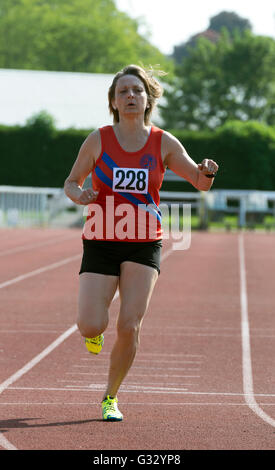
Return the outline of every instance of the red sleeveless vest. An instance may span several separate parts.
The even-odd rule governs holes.
[[[97,199],[88,206],[88,214],[83,230],[82,238],[100,240],[137,242],[152,241],[162,239],[161,218],[161,213],[158,206],[160,201],[159,192],[165,172],[161,156],[161,139],[164,131],[152,125],[150,134],[143,148],[135,152],[126,152],[120,145],[117,139],[112,126],[106,126],[99,129],[101,137],[101,153],[92,172],[92,186],[94,190],[99,192]]]

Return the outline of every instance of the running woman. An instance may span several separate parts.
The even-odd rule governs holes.
[[[107,327],[109,318],[108,310],[117,289],[120,295],[120,308],[117,320],[117,336],[111,353],[108,382],[102,401],[102,420],[120,421],[124,418],[118,407],[117,393],[133,362],[138,347],[141,325],[160,272],[160,259],[162,238],[159,190],[167,167],[186,180],[199,191],[208,191],[211,187],[218,168],[217,163],[211,159],[205,159],[198,165],[190,157],[178,139],[169,133],[151,124],[150,119],[154,108],[163,91],[159,81],[154,78],[153,70],[147,71],[137,65],[129,65],[115,75],[108,94],[109,109],[113,117],[113,126],[105,126],[90,133],[81,146],[78,156],[64,185],[65,194],[77,204],[88,206],[88,215],[82,232],[83,246],[83,256],[79,276],[78,327],[89,351],[97,355],[101,350],[105,339],[103,333]],[[84,180],[92,172],[92,188],[82,189]]]

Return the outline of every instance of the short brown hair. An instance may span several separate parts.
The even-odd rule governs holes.
[[[159,82],[155,79],[153,75],[155,72],[152,66],[148,71],[137,65],[132,64],[125,67],[120,71],[116,74],[111,85],[109,89],[108,95],[109,107],[110,114],[113,115],[113,122],[115,123],[119,122],[119,114],[118,110],[114,109],[112,105],[112,101],[115,96],[115,90],[117,82],[122,76],[127,75],[133,75],[140,79],[143,83],[147,94],[148,102],[149,107],[145,110],[144,119],[144,123],[149,126],[150,120],[153,110],[156,105],[157,99],[161,97],[163,93],[163,89]],[[165,75],[165,73],[161,71],[156,71],[160,75]]]

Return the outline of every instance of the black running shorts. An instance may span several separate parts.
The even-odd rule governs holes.
[[[162,241],[160,240],[149,242],[134,242],[112,241],[83,240],[83,254],[81,266],[79,274],[85,272],[89,272],[119,276],[121,263],[125,261],[130,261],[153,267],[160,275],[160,261]]]

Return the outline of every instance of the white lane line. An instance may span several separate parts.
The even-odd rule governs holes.
[[[13,444],[8,441],[2,433],[0,433],[0,446],[5,449],[8,450],[17,450],[17,449]]]
[[[83,381],[79,380],[70,380],[69,384],[67,380],[57,380],[58,383],[61,383],[61,386],[70,387],[88,387],[92,384],[89,383],[83,384]],[[197,385],[198,384],[192,383],[184,383],[186,382],[177,383],[171,382],[173,383],[166,384],[170,386],[168,387],[174,386],[181,387]],[[144,385],[142,386],[157,386],[157,387],[161,386],[161,387],[165,386],[165,383],[154,382],[152,383],[146,382],[142,384]],[[128,385],[131,386],[136,386],[136,387],[140,385],[139,383],[132,383]],[[104,385],[106,388],[106,384],[101,384]],[[124,384],[127,385],[129,384]]]
[[[0,385],[0,394],[32,368],[51,352],[73,333],[77,330],[77,325],[75,324],[67,330],[45,349],[41,353],[36,356],[24,366]],[[28,278],[49,270],[54,269],[77,259],[83,255],[77,255],[58,262],[30,272],[6,282],[0,284],[0,288],[2,288]],[[18,450],[2,435],[4,434],[0,433],[0,446],[8,450]],[[169,249],[163,254],[162,261],[168,257],[172,253],[173,249]],[[113,299],[113,301],[118,298],[119,294],[118,289]]]
[[[9,386],[8,391],[18,390],[41,391],[88,391],[81,388],[77,388],[79,389],[73,388],[71,389],[63,387],[18,387],[14,386],[16,387],[10,387]],[[226,397],[227,396],[244,397],[245,395],[244,393],[240,392],[205,392],[191,391],[187,391],[185,392],[181,392],[185,395],[191,395],[214,396],[222,396]],[[270,394],[258,393],[260,394],[255,394],[255,396],[262,397],[275,397],[275,394],[268,393]],[[105,386],[106,388],[106,383]],[[88,385],[87,388],[88,390]]]
[[[29,272],[7,281],[0,283],[0,289],[21,281],[34,276],[38,274],[40,274],[49,270],[55,269],[68,263],[78,259],[83,255],[79,254],[68,258],[66,258],[60,261],[35,270]],[[162,261],[166,259],[172,252],[172,248],[170,249],[169,249],[163,254]]]
[[[124,402],[120,400],[120,405],[124,405],[143,406],[151,406],[149,407],[158,406],[223,406],[221,407],[230,406],[247,406],[246,403],[241,402],[241,403],[212,402],[172,402],[164,403],[163,401],[159,403],[155,401],[153,402]],[[0,403],[0,405],[9,406],[48,406],[50,405],[62,407],[65,406],[88,406],[95,405],[98,407],[99,401],[93,402],[92,401],[86,402],[66,402],[62,401],[63,402],[10,402],[6,402]],[[275,403],[268,403],[264,404],[259,403],[262,405],[275,406]],[[18,450],[13,448],[10,450]]]
[[[207,327],[201,326],[201,327],[181,326],[167,326],[166,328],[170,329],[174,329],[176,330],[180,329],[203,330],[231,330],[234,332],[238,332],[239,330],[239,328],[235,327],[234,328],[228,327]],[[271,330],[275,330],[275,328],[263,328],[259,327],[253,329],[255,330],[256,331],[265,331],[269,332]],[[252,332],[253,328],[250,329]]]
[[[66,258],[58,262],[56,262],[38,269],[29,272],[22,275],[16,277],[10,280],[4,282],[0,284],[0,289],[6,287],[34,276],[59,267],[76,260],[80,258],[82,256],[79,254],[74,256]]]
[[[42,241],[40,242],[23,245],[8,249],[9,250],[0,251],[0,257],[3,256],[10,255],[8,254],[13,254],[24,251],[32,250],[35,248],[46,246],[53,244],[56,244],[65,241],[65,240],[76,239],[76,235],[75,234],[73,235],[69,235],[65,236],[63,235],[59,235],[49,240]]]
[[[68,337],[77,329],[77,325],[75,324],[60,336],[52,343],[39,354],[36,356],[24,366],[6,380],[0,384],[0,394],[21,377],[31,369],[45,357],[49,354]],[[18,449],[6,439],[2,433],[0,433],[0,446],[5,449],[10,450],[16,450]]]
[[[245,255],[243,233],[238,236],[239,244],[240,276],[240,292],[241,314],[242,349],[243,382],[243,387],[245,400],[250,409],[264,421],[274,427],[275,427],[275,420],[262,410],[256,401],[255,398],[253,383],[253,377],[251,355],[249,322],[247,289],[246,276]]]
[[[156,370],[163,370],[164,368],[162,367],[148,367],[146,364],[148,364],[152,365],[151,362],[147,361],[145,365],[142,365],[138,366],[138,360],[131,368],[131,369],[135,368],[136,369],[142,369],[151,370],[149,369]],[[72,365],[72,367],[77,368],[85,368],[83,369],[90,368],[90,366],[88,365]],[[179,367],[172,368],[170,367],[166,367],[165,366],[165,370],[185,370],[185,368]],[[182,361],[185,362],[193,364],[201,364],[201,362]],[[97,361],[96,365],[102,366],[102,360],[101,362]],[[105,359],[103,362],[104,365],[108,363],[107,362]],[[168,363],[171,364],[171,363],[172,362]]]
[[[154,374],[150,373],[148,374],[142,373],[144,374],[133,373],[134,377],[149,377],[153,378],[157,377],[168,378],[176,378],[191,377],[195,377],[199,378],[201,376],[199,375],[180,375],[168,374],[170,375],[164,374]],[[88,373],[85,375],[96,376],[105,376],[110,375],[106,372],[102,372],[98,371],[100,372],[90,372],[88,375]]]
[[[162,365],[164,363],[171,364],[171,365],[180,363],[180,364],[184,363],[195,364],[200,364],[203,362],[201,361],[186,361],[179,360],[175,361],[161,361]],[[154,362],[154,360],[144,359],[145,360],[137,359],[136,358],[135,364],[144,363],[152,365],[152,362]],[[71,367],[81,368],[79,367],[85,368],[90,367],[90,364],[78,364],[74,365]],[[104,359],[97,358],[97,363],[105,364],[108,362],[106,361],[108,360]],[[155,359],[155,362],[159,363],[159,359]],[[143,366],[146,367],[146,366],[147,365]]]
[[[167,391],[168,394],[173,392],[176,391],[186,391],[189,389],[182,387],[178,388],[164,387],[145,386],[135,385],[121,385],[120,390],[120,391],[129,392],[135,392],[140,393],[146,391],[146,392],[150,391],[155,392],[163,391]],[[84,386],[74,385],[68,385],[67,384],[66,389],[70,389],[74,390],[75,388],[96,391],[106,390],[106,384],[91,384],[89,385]]]
[[[0,384],[0,394],[21,377],[31,369],[45,357],[54,349],[60,344],[77,329],[77,325],[70,328],[40,353],[24,366],[11,376],[5,381]],[[13,444],[8,441],[2,433],[0,433],[0,446],[7,450],[18,450]]]
[[[91,372],[66,372],[67,375],[71,375],[75,376],[82,375],[80,376],[92,375],[94,374],[89,373]],[[182,368],[179,370],[184,370],[195,371],[193,372],[199,371],[199,369],[187,368]],[[139,369],[138,367],[132,366],[131,369],[132,372],[135,369]],[[144,369],[147,371],[149,368]],[[137,375],[134,372],[132,373],[135,375]],[[162,368],[159,368],[159,370],[162,370]],[[100,375],[102,375],[101,372]],[[140,368],[143,369],[145,368]],[[150,375],[149,373],[148,375]],[[154,371],[154,368],[153,369]]]
[[[197,387],[197,384],[177,383],[171,382],[170,381],[168,385],[163,382],[142,382],[144,387],[145,386],[164,386],[169,385],[169,387],[172,386],[177,386],[177,387],[181,386],[192,385],[196,385]],[[71,383],[76,383],[81,385],[78,386],[84,386],[89,387],[90,383],[83,384],[83,380],[78,380],[70,379],[70,384],[71,385],[68,384],[68,380],[62,379],[57,379],[58,384],[59,383],[67,383],[66,387],[68,386],[74,387],[78,385],[72,385]],[[125,385],[138,386],[141,384],[132,382],[128,384],[126,382]]]
[[[173,354],[174,353],[166,353],[168,354],[162,353],[157,353],[151,352],[149,353],[141,352],[142,351],[138,352],[136,356],[136,360],[138,360],[138,357],[145,356],[157,356],[156,360],[152,358],[152,361],[157,361],[160,356],[163,356],[168,358],[171,357],[175,357],[180,359],[182,357],[205,357],[205,355],[197,355],[177,353]],[[110,356],[110,352],[102,351],[99,356],[106,355]],[[90,361],[90,358],[85,357],[81,357],[81,360],[86,360]]]
[[[1,329],[1,333],[17,335],[15,334],[28,334],[32,333],[37,334],[47,334],[45,333],[54,334],[58,333],[61,331],[53,330],[20,330],[22,329],[14,330],[7,330]]]
[[[12,375],[6,380],[0,384],[0,395],[5,390],[12,384],[20,378],[37,364],[49,354],[67,338],[73,333],[77,330],[77,325],[75,324],[62,334],[39,354],[36,356],[24,366]]]

